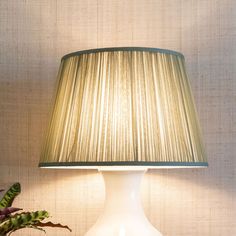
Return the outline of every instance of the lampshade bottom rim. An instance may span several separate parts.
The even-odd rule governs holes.
[[[127,162],[123,161],[125,162],[40,162],[39,165],[40,168],[51,168],[68,169],[66,168],[73,169],[117,169],[126,169],[124,170],[131,169],[160,169],[167,168],[165,169],[178,168],[201,168],[208,167],[208,163],[206,162],[137,162]]]

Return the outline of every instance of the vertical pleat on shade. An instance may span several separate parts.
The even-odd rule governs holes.
[[[108,48],[82,51],[66,55],[62,59],[59,71],[56,96],[49,126],[46,135],[39,166],[44,167],[70,166],[91,168],[97,166],[118,165],[159,167],[192,166],[207,166],[207,162],[203,147],[196,111],[185,69],[184,58],[182,54],[173,51],[150,48]]]

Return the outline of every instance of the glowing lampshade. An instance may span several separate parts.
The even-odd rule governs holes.
[[[182,167],[207,166],[207,162],[203,147],[198,121],[191,91],[185,69],[184,56],[177,52],[152,48],[107,48],[82,51],[69,54],[63,57],[60,66],[56,96],[49,127],[47,132],[45,144],[41,155],[40,166],[45,167],[97,168],[99,166],[123,166],[136,167],[145,166],[150,168],[165,167]]]

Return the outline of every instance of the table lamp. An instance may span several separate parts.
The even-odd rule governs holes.
[[[103,175],[106,188],[106,197],[104,211],[95,224],[85,235],[90,236],[157,236],[162,234],[149,223],[142,209],[139,193],[140,182],[145,171],[150,168],[175,168],[204,167],[208,166],[204,150],[195,107],[185,68],[184,56],[180,53],[168,50],[153,48],[125,47],[123,48],[105,48],[80,51],[66,55],[62,58],[58,76],[58,81],[55,100],[48,129],[46,135],[39,166],[46,168],[75,168],[98,169]]]

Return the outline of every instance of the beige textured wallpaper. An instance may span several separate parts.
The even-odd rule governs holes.
[[[166,236],[236,236],[236,83],[236,2],[231,0],[98,0],[0,0],[0,185],[5,185],[19,180],[22,185],[22,193],[14,204],[27,210],[47,209],[52,215],[52,221],[70,225],[74,232],[48,229],[48,235],[71,235],[82,236],[94,222],[102,209],[104,198],[104,188],[101,176],[96,171],[44,170],[37,168],[43,135],[48,119],[48,114],[60,60],[63,55],[70,52],[83,49],[114,46],[140,46],[166,48],[180,51],[185,55],[187,67],[201,122],[210,168],[195,170],[161,170],[149,171],[145,176],[142,186],[142,200],[147,215],[153,224]],[[41,232],[28,229],[20,231],[14,235],[45,235]]]

